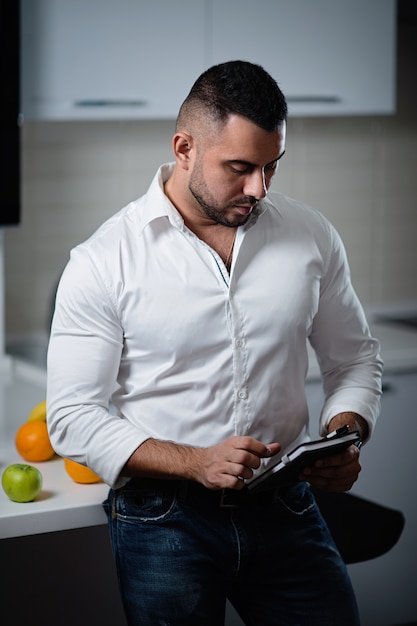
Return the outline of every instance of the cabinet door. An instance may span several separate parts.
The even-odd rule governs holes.
[[[415,623],[417,618],[417,601],[415,579],[417,568],[417,549],[416,536],[417,520],[416,477],[417,471],[416,438],[416,401],[417,371],[384,376],[384,392],[381,403],[381,413],[372,440],[361,449],[361,462],[363,469],[352,491],[358,495],[402,512],[405,517],[405,527],[397,544],[385,555],[377,559],[349,566],[350,573],[360,608],[362,626],[405,624]],[[383,533],[385,528],[376,526],[375,533]]]
[[[214,63],[239,58],[261,64],[277,81],[288,99],[290,115],[327,115],[385,113],[394,113],[395,77],[395,0],[257,0],[213,0],[213,29],[212,42]]]
[[[23,75],[22,88],[23,113],[27,118],[66,119],[171,118],[175,116],[181,103],[195,79],[207,66],[204,43],[205,15],[205,0],[158,0],[151,2],[139,0],[22,0]]]

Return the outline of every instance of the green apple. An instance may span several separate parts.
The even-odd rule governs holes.
[[[10,465],[4,470],[2,477],[2,487],[9,498],[13,501],[22,503],[34,500],[41,490],[43,481],[41,472],[33,466],[19,463]]]

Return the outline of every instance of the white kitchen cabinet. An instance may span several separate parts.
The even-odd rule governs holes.
[[[374,114],[389,114],[395,111],[396,0],[257,0],[213,0],[213,61],[219,62],[232,57],[251,61],[263,65],[278,82],[288,100],[289,112],[291,116]]]
[[[136,0],[22,0],[22,110],[25,118],[56,120],[109,119],[160,119],[173,117],[194,80],[205,68],[205,0],[182,0],[178,2],[163,0],[148,2]]]
[[[97,119],[152,119],[175,118],[180,104],[197,76],[207,67],[218,62],[240,58],[261,64],[275,77],[288,97],[291,115],[391,114],[395,108],[395,0],[259,0],[255,3],[250,0],[157,0],[153,3],[137,0],[22,0],[22,110],[26,119],[68,120]]]
[[[386,554],[376,559],[348,566],[361,610],[362,626],[391,626],[395,624],[412,624],[417,622],[417,600],[415,580],[415,574],[417,570],[417,545],[416,541],[417,507],[415,477],[417,473],[416,434],[416,404],[417,370],[388,374],[384,378],[384,392],[381,405],[381,413],[372,440],[362,449],[361,456],[363,469],[356,485],[353,490],[356,494],[401,511],[405,517],[405,527],[397,544]]]

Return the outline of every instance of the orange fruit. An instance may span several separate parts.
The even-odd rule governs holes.
[[[101,478],[89,468],[79,463],[64,457],[64,462],[65,468],[68,474],[75,482],[83,484],[89,484],[94,483],[101,482]]]
[[[40,462],[49,460],[56,454],[51,444],[47,428],[46,422],[42,420],[35,420],[24,423],[18,430],[16,434],[15,441],[16,448],[19,454],[26,460],[32,462]]]

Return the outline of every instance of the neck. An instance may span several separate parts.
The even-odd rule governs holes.
[[[179,183],[175,167],[172,176],[165,182],[164,189],[165,194],[181,215],[187,228],[219,254],[229,272],[233,255],[233,250],[237,227],[232,227],[223,225],[216,222],[207,217],[200,208],[193,205],[196,201],[192,197],[190,206],[190,195],[180,191],[186,188]]]
[[[175,166],[172,175],[164,184],[164,190],[165,194],[181,215],[187,227],[198,236],[202,239],[201,234],[205,229],[218,226],[218,224],[209,219],[201,210],[193,196],[189,193],[188,188],[181,180],[181,171],[179,175]]]

